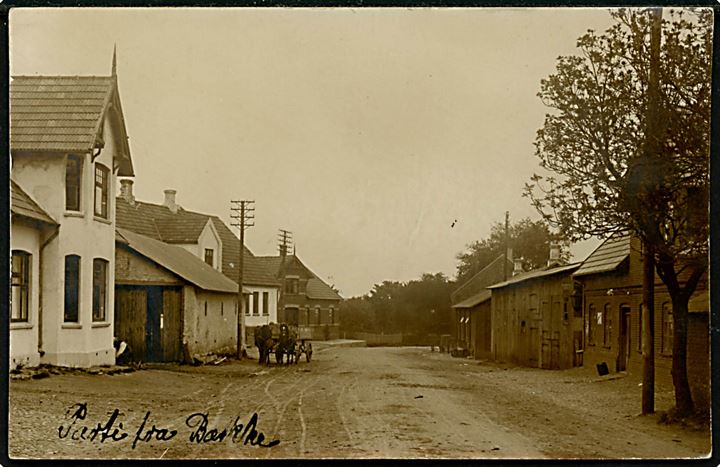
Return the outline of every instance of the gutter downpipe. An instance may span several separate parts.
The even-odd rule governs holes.
[[[43,257],[43,251],[47,245],[59,235],[60,226],[59,225],[55,227],[54,231],[41,245],[39,251],[39,273],[38,286],[39,288],[38,295],[38,352],[41,358],[45,353],[43,349],[43,281],[44,270],[43,265],[44,264]]]

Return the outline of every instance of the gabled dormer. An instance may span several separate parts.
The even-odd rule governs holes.
[[[111,76],[13,76],[10,85],[10,143],[13,177],[58,220],[64,215],[92,217],[112,222],[114,176],[133,176],[134,172],[118,87],[114,55]]]

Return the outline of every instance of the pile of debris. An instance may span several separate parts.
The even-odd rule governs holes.
[[[222,364],[228,360],[228,355],[218,355],[214,353],[209,353],[204,355],[196,354],[192,356],[192,363],[194,366],[207,365],[211,364],[216,365]]]
[[[112,375],[133,372],[140,368],[136,366],[129,366],[111,365],[95,366],[87,368],[79,368],[65,367],[43,364],[36,367],[26,367],[18,366],[17,368],[10,370],[10,379],[15,380],[44,379],[52,375],[75,374],[104,375],[102,374]]]

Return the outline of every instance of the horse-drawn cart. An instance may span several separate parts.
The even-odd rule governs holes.
[[[271,323],[272,324],[256,327],[254,331],[255,343],[259,351],[259,364],[265,363],[269,364],[271,352],[275,354],[276,363],[297,363],[301,355],[304,353],[306,357],[306,361],[310,362],[312,354],[312,345],[309,341],[311,334],[311,328],[294,326],[283,323],[279,324]]]

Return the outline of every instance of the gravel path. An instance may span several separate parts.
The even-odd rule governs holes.
[[[551,371],[512,367],[453,358],[421,348],[328,348],[317,350],[311,362],[290,366],[260,367],[252,362],[232,362],[218,366],[186,367],[172,365],[125,374],[107,375],[55,375],[42,380],[10,381],[10,453],[11,457],[54,458],[247,458],[362,457],[539,458],[667,458],[704,456],[709,450],[709,432],[658,424],[656,416],[639,417],[640,387],[632,376],[608,380],[599,378],[586,369]],[[656,407],[661,410],[671,407],[672,389],[658,388]],[[118,409],[110,429],[103,428]],[[267,449],[256,444],[280,443]],[[86,412],[73,404],[85,403]],[[98,432],[91,441],[93,427]]]

